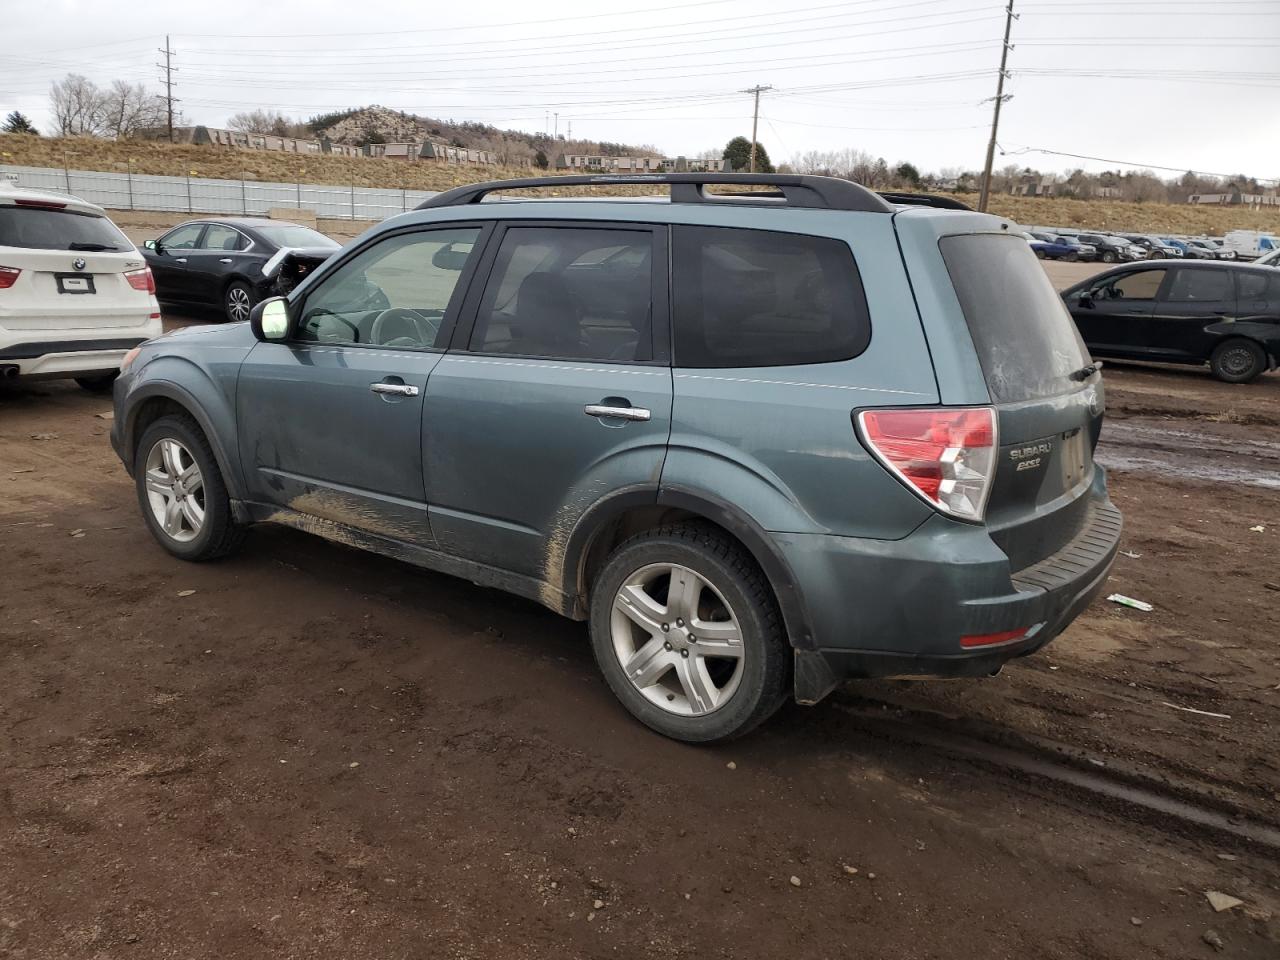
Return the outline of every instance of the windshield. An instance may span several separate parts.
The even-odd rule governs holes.
[[[310,228],[294,224],[281,224],[266,226],[255,226],[255,230],[269,242],[277,246],[294,248],[313,247],[338,248],[339,244],[328,237]]]
[[[1011,242],[1009,235],[977,234],[942,238],[939,245],[966,321],[993,400],[998,403],[1011,403],[1048,397],[1070,391],[1075,385],[1069,377],[1088,363],[1088,357],[1070,315],[1036,258],[1025,244]]]
[[[52,250],[133,250],[132,244],[107,218],[94,214],[44,207],[10,206],[0,206],[0,246]]]

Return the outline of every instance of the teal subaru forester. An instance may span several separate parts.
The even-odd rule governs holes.
[[[272,521],[530,598],[588,626],[596,658],[609,687],[636,718],[671,738],[706,742],[742,734],[770,716],[788,696],[814,704],[845,678],[985,675],[1051,641],[1104,586],[1122,527],[1093,454],[1103,416],[1103,384],[1064,307],[1016,226],[939,198],[879,195],[847,181],[809,176],[674,174],[550,178],[459,187],[378,225],[336,254],[289,295],[257,303],[248,323],[185,329],[146,343],[130,355],[116,385],[112,442],[135,480],[143,517],[159,542],[180,559],[207,560],[230,554],[251,523]],[[576,186],[651,185],[662,197],[545,196]]]

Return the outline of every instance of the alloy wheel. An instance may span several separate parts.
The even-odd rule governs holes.
[[[722,594],[704,577],[687,566],[660,562],[642,567],[625,580],[615,593],[610,622],[612,645],[623,672],[639,693],[666,712],[682,716],[701,716],[721,708],[732,698],[742,679],[745,654],[741,625]]]
[[[227,307],[232,319],[237,322],[248,320],[252,307],[248,293],[242,286],[231,286],[227,293]]]
[[[148,502],[155,520],[166,536],[177,542],[186,543],[195,539],[203,528],[205,521],[205,494],[202,473],[190,452],[178,439],[162,438],[154,444],[148,454],[145,469],[145,486]]]

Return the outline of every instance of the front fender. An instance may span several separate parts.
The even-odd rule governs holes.
[[[123,420],[121,432],[122,454],[127,469],[132,473],[132,457],[138,438],[139,416],[149,400],[166,399],[180,406],[194,418],[208,439],[231,499],[241,499],[245,488],[235,439],[234,398],[204,369],[184,357],[171,355],[157,358],[145,367],[129,386],[120,402],[117,413]]]

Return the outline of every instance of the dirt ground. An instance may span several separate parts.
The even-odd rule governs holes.
[[[1109,418],[1099,453],[1128,526],[1110,589],[1155,604],[1147,614],[1100,600],[1046,650],[985,681],[851,684],[815,708],[790,708],[752,738],[712,750],[668,743],[627,718],[596,674],[583,627],[517,599],[275,527],[255,528],[241,554],[219,564],[183,565],[156,546],[140,520],[133,487],[107,444],[110,403],[59,381],[0,389],[0,953],[15,960],[134,957],[412,958],[601,957],[1167,958],[1280,956],[1280,868],[1275,853],[877,735],[858,718],[873,710],[1005,743],[1075,750],[1099,770],[1142,779],[1239,818],[1280,827],[1280,563],[1280,374],[1247,386],[1220,385],[1201,372],[1117,364],[1106,365]],[[1244,905],[1215,914],[1204,892],[1233,894]]]

